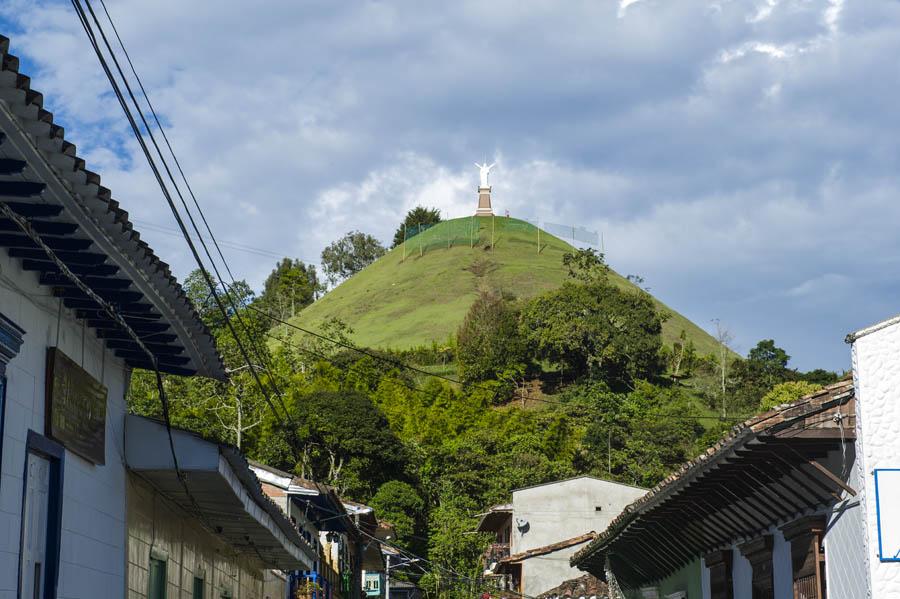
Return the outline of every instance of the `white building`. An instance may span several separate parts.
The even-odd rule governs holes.
[[[482,516],[477,530],[494,533],[495,540],[485,553],[486,576],[502,576],[504,588],[531,596],[537,596],[567,580],[581,576],[581,572],[568,563],[573,554],[594,538],[594,532],[605,529],[625,506],[646,493],[645,489],[588,476],[574,478],[513,490],[511,504],[496,506]]]
[[[859,578],[864,578],[873,599],[900,597],[900,316],[850,335],[848,339],[852,344],[852,361],[857,400],[857,434],[856,443],[858,482],[862,509],[856,515],[865,534],[866,543],[864,560],[860,560]]]
[[[237,581],[227,597],[255,596],[272,587],[261,567],[302,567],[311,560],[291,526],[263,499],[256,480],[231,449],[176,432],[176,449],[194,501],[180,497],[167,438],[157,422],[126,433],[126,394],[132,368],[152,368],[154,360],[161,372],[224,378],[224,370],[211,337],[167,267],[141,239],[98,175],[89,171],[49,112],[42,109],[43,96],[30,88],[30,79],[18,72],[18,59],[9,53],[9,40],[0,36],[0,597],[85,598],[159,597],[181,587],[180,580],[227,581],[220,574],[250,563],[249,577]],[[268,543],[265,548],[236,545],[236,538]],[[223,512],[231,516],[212,529],[194,525],[223,519]],[[187,542],[193,550],[191,571],[185,571]],[[231,522],[243,528],[240,536],[227,536]],[[153,359],[136,343],[127,328],[137,334]],[[210,557],[239,554],[235,560]],[[210,495],[230,502],[216,505]]]

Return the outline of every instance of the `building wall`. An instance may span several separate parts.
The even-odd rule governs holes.
[[[702,598],[702,567],[701,560],[697,559],[684,567],[660,583],[660,597],[666,597],[671,594],[681,591],[686,591],[688,599]]]
[[[513,519],[510,549],[513,554],[548,545],[578,536],[592,531],[599,532],[605,530],[611,521],[629,504],[647,492],[643,489],[589,477],[580,477],[574,479],[513,491]],[[568,558],[581,546],[526,560],[522,567],[523,583],[523,592],[528,595],[537,595],[556,586],[566,580],[583,575],[581,571],[568,565]],[[520,530],[518,523],[524,519],[528,524],[526,531]]]
[[[149,588],[148,574],[151,555],[166,561],[168,599],[191,599],[194,576],[205,578],[206,596],[211,599],[221,597],[224,592],[230,592],[233,599],[279,599],[285,596],[285,580],[266,569],[258,560],[238,554],[229,546],[207,532],[190,516],[178,507],[170,503],[137,475],[129,473],[127,483],[128,509],[128,599],[146,598]]]
[[[865,554],[872,599],[900,596],[900,564],[880,561],[878,554],[878,531],[874,475],[874,469],[900,468],[900,390],[900,324],[888,322],[858,334],[852,348],[852,358],[856,397],[857,435],[856,448],[860,471],[860,498],[863,509],[859,515],[865,523]]]
[[[106,427],[106,465],[96,466],[67,451],[65,455],[60,561],[59,598],[92,597],[122,597],[125,591],[125,477],[123,441],[127,370],[122,362],[104,348],[91,329],[86,329],[64,308],[57,328],[58,300],[49,296],[48,288],[38,286],[36,273],[22,271],[17,260],[11,260],[5,250],[0,249],[0,312],[26,331],[23,348],[7,367],[7,389],[0,469],[0,599],[14,597],[17,589],[22,502],[27,433],[29,429],[44,435],[45,369],[47,347],[55,345],[108,388]]]
[[[583,575],[582,571],[571,568],[568,560],[579,550],[586,546],[582,544],[545,555],[533,557],[522,562],[522,593],[531,596],[535,596],[554,587],[567,580]]]

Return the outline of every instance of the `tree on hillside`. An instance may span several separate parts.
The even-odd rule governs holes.
[[[397,544],[406,549],[411,549],[415,547],[414,537],[420,534],[425,523],[425,504],[418,492],[412,485],[401,481],[391,480],[381,485],[369,503],[375,510],[379,518],[388,522],[393,526]]]
[[[281,319],[285,319],[293,316],[303,308],[316,300],[323,287],[318,278],[315,265],[307,265],[300,260],[286,257],[277,263],[275,268],[265,280],[262,293],[258,299],[261,309]]]
[[[413,236],[419,232],[418,227],[422,225],[433,225],[441,222],[440,210],[435,208],[428,208],[421,206],[417,206],[409,211],[395,233],[391,248],[396,247],[405,241],[405,239]]]
[[[584,438],[584,448],[579,459],[585,468],[598,475],[641,486],[652,487],[678,466],[695,455],[697,439],[703,434],[703,428],[696,420],[676,417],[693,411],[692,401],[686,390],[677,387],[663,388],[640,381],[632,392],[625,394],[611,392],[605,386],[594,384],[572,387],[564,394],[563,401],[583,406],[590,415]]]
[[[526,359],[526,348],[518,327],[518,314],[509,302],[496,293],[483,291],[471,306],[457,333],[457,354],[459,374],[463,381],[472,382],[496,379],[512,369],[521,369]]]
[[[196,268],[184,279],[183,288],[185,293],[192,303],[201,319],[214,331],[220,328],[227,328],[226,319],[214,297],[201,270]],[[255,295],[249,284],[241,279],[225,287],[216,282],[216,277],[210,273],[210,279],[214,282],[217,295],[221,304],[229,318],[252,301]]]
[[[569,252],[563,253],[562,262],[567,269],[569,277],[582,282],[589,282],[606,279],[609,272],[609,268],[606,264],[604,254],[599,252],[592,248],[584,248]]]
[[[336,368],[323,368],[320,381],[307,388],[295,383],[289,390],[286,402],[293,429],[285,432],[282,427],[284,423],[267,414],[263,426],[263,438],[257,453],[265,462],[314,480],[326,482],[353,499],[367,501],[383,483],[406,476],[407,455],[403,445],[391,430],[384,415],[366,394],[350,390],[340,390],[328,381],[339,374]],[[302,447],[302,453],[297,456],[291,447]]]
[[[385,254],[386,250],[380,242],[372,236],[358,231],[351,231],[332,243],[323,250],[321,256],[323,271],[329,282],[333,285],[355,274]]]
[[[566,282],[560,288],[535,297],[526,304],[522,312],[520,329],[527,344],[535,352],[538,359],[546,359],[561,366],[566,372],[577,377],[585,375],[602,379],[613,385],[628,385],[635,379],[652,377],[660,373],[661,328],[663,319],[657,311],[650,295],[642,291],[624,291],[602,279],[589,283]]]
[[[819,385],[805,381],[789,381],[775,385],[768,393],[762,397],[758,408],[760,412],[765,412],[781,405],[795,402],[804,396],[813,393],[822,387]]]

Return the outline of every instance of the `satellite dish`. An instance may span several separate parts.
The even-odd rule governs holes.
[[[519,531],[523,533],[527,532],[530,527],[528,520],[524,518],[518,518],[518,517],[514,520],[516,521],[516,525]]]

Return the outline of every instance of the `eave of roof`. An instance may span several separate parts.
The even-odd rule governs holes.
[[[696,459],[686,463],[643,496],[626,507],[595,540],[572,557],[571,564],[584,570],[601,555],[633,524],[646,514],[680,493],[693,482],[721,464],[737,450],[764,435],[782,434],[796,424],[803,423],[811,416],[849,401],[853,395],[853,381],[847,380],[828,386],[793,403],[781,406],[752,418],[734,427],[728,435]]]
[[[500,560],[500,563],[513,563],[548,554],[585,543],[591,541],[597,537],[596,533],[592,531],[591,532],[544,546],[532,549],[505,557]]]
[[[84,251],[57,251],[58,255],[86,284],[120,311],[151,348],[162,371],[178,374],[198,374],[218,379],[225,379],[224,367],[212,337],[170,270],[141,239],[109,190],[101,185],[100,176],[85,169],[85,161],[76,155],[75,146],[64,138],[64,129],[53,121],[53,114],[43,109],[43,95],[31,89],[30,78],[18,73],[19,59],[9,53],[9,39],[0,35],[0,152],[0,156],[26,163],[25,171],[2,175],[0,181],[8,186],[25,184],[41,188],[32,193],[19,189],[14,196],[5,195],[0,201],[51,215],[41,221],[56,232],[41,235],[42,241],[66,247],[82,247],[84,239],[97,248],[106,259],[97,264],[80,262],[77,257],[88,257]],[[75,311],[77,317],[90,322],[110,349],[132,367],[150,367],[150,362],[123,330],[98,314],[99,306],[60,277],[57,270],[36,246],[33,250],[19,230],[12,228],[9,238],[16,240],[15,252],[28,269],[40,272],[42,284],[49,285],[66,306]],[[168,326],[181,345],[153,341],[165,337],[164,331],[140,329],[149,317]]]
[[[314,549],[299,533],[278,505],[267,496],[243,454],[235,447],[208,439],[187,430],[172,428],[172,434],[180,471],[186,474],[184,481],[179,481],[172,454],[158,449],[166,444],[167,435],[164,423],[154,419],[128,414],[126,418],[125,453],[128,468],[149,481],[156,489],[196,518],[199,524],[237,550],[251,557],[262,559],[271,567],[288,570],[311,567],[317,556]]]

